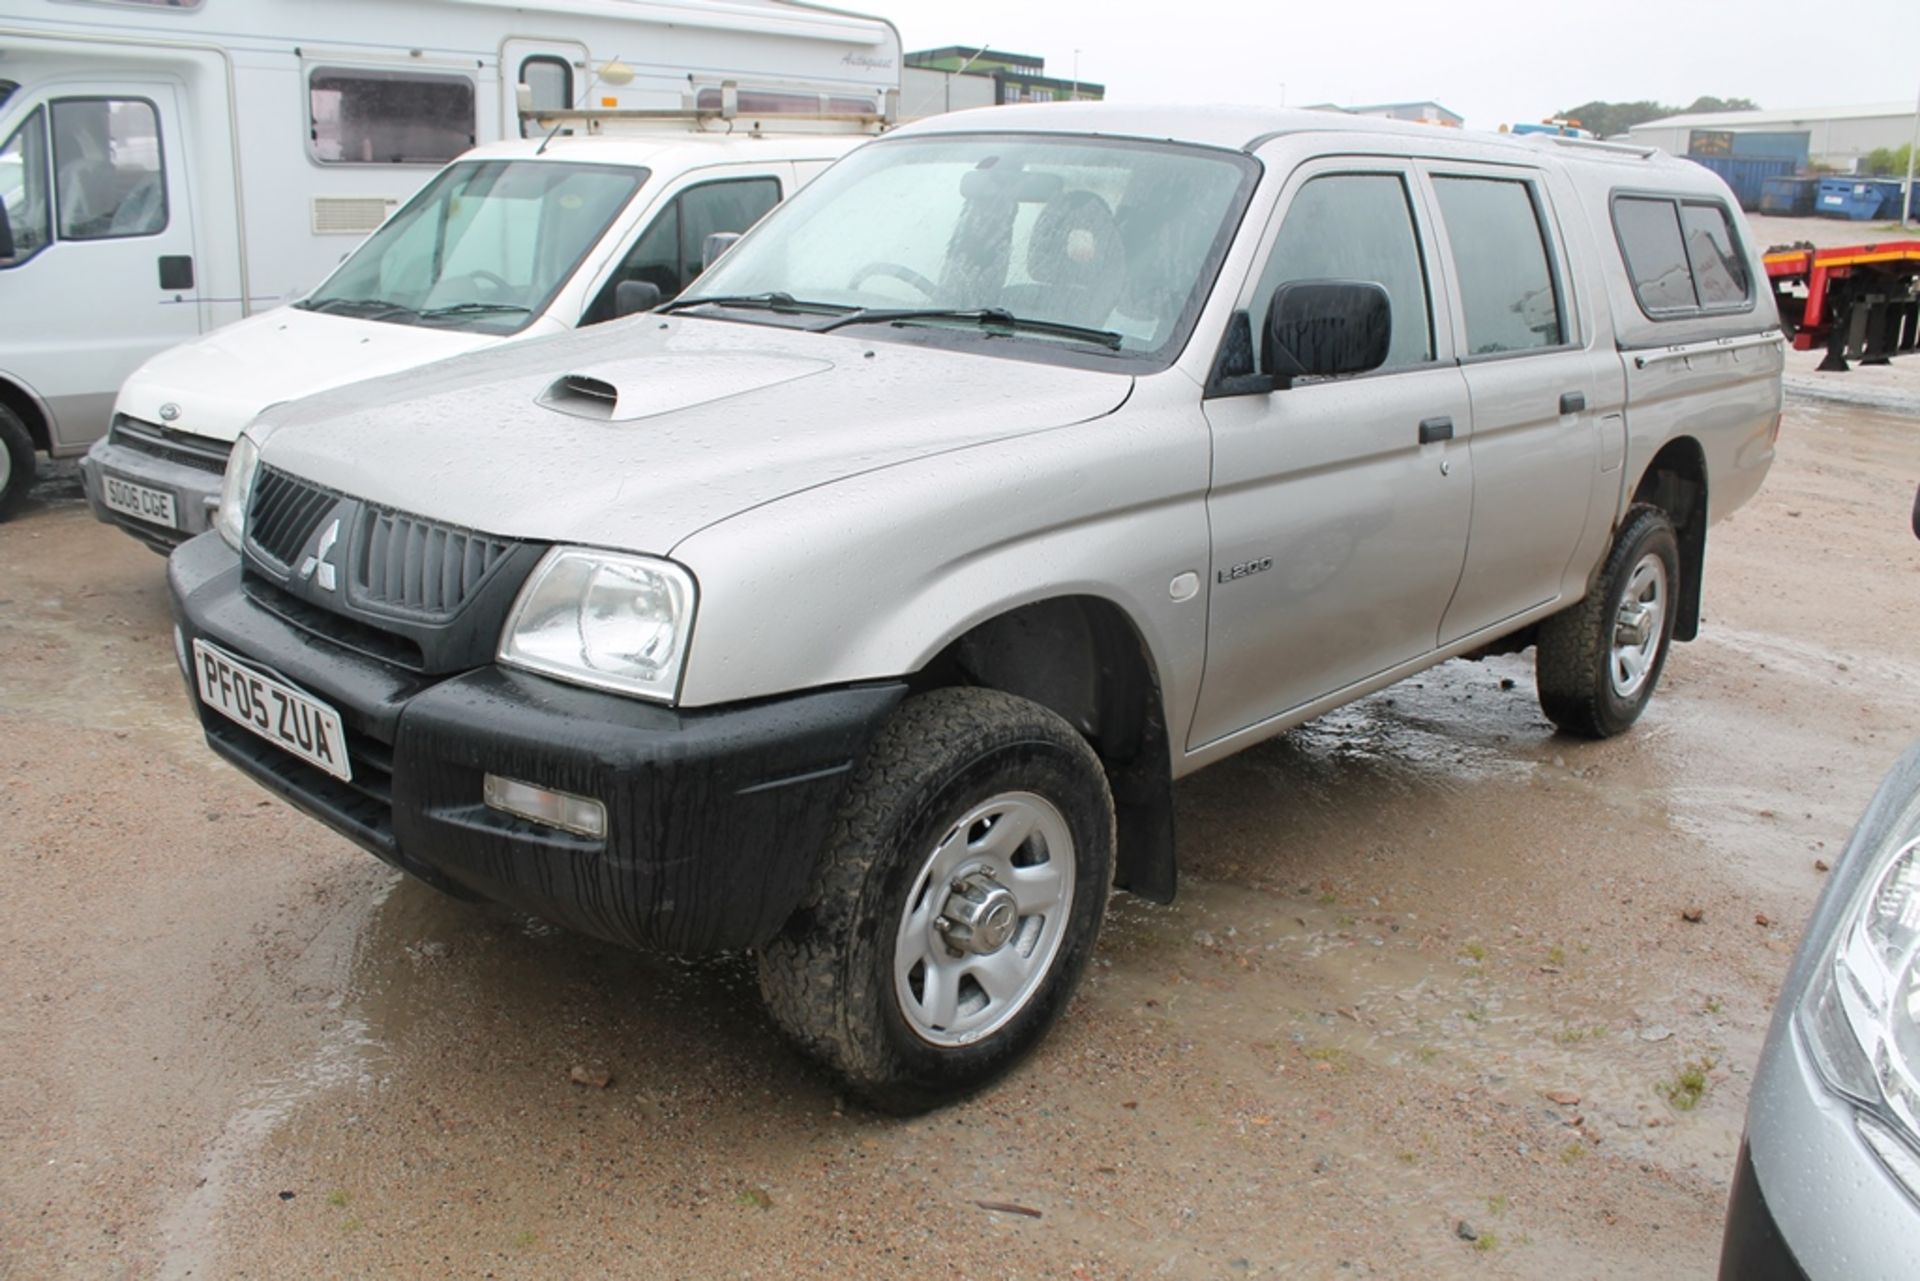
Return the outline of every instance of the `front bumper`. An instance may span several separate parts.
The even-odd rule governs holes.
[[[1830,1093],[1819,1078],[1790,1016],[1783,1016],[1767,1044],[1749,1102],[1748,1129],[1729,1213],[1720,1271],[1721,1281],[1805,1281],[1867,1281],[1911,1279],[1920,1255],[1920,1209],[1860,1137],[1853,1104]]]
[[[228,721],[192,696],[210,747],[262,784],[388,862],[451,893],[494,901],[615,942],[656,950],[695,953],[755,946],[772,937],[801,901],[852,769],[879,725],[904,696],[904,686],[890,683],[807,693],[762,703],[709,710],[679,711],[491,665],[446,678],[411,673],[315,638],[256,605],[242,590],[240,559],[214,534],[184,544],[169,560],[169,583],[186,650],[201,637],[333,705],[345,722],[354,782],[341,782]],[[482,779],[489,773],[600,800],[608,810],[605,839],[578,836],[490,809],[482,802]]]
[[[223,471],[210,469],[223,445],[206,441],[205,457],[190,464],[127,445],[111,434],[95,442],[79,462],[84,492],[96,519],[119,527],[162,554],[190,538],[208,530],[223,488]],[[174,498],[175,528],[140,519],[106,507],[103,496],[104,476],[109,473],[137,484],[170,493]]]

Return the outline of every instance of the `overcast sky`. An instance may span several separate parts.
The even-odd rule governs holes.
[[[1106,85],[1110,99],[1304,106],[1326,101],[1349,104],[1432,99],[1466,116],[1469,127],[1490,129],[1591,100],[1656,100],[1685,106],[1701,95],[1752,98],[1766,109],[1915,100],[1920,91],[1920,0],[1590,0],[1576,5],[1560,0],[1328,0],[1312,4],[1217,0],[840,0],[842,6],[888,17],[899,27],[906,49],[981,44],[1045,57],[1049,74],[1072,79],[1077,47],[1080,77]]]

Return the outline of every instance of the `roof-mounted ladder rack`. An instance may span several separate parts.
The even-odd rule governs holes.
[[[759,112],[741,110],[738,82],[728,80],[716,85],[695,86],[679,108],[589,108],[543,109],[532,107],[527,86],[519,86],[519,115],[541,132],[569,126],[585,136],[632,130],[658,133],[662,126],[684,126],[689,132],[765,134],[880,133],[898,122],[898,90],[888,89],[874,112],[780,110]],[[710,99],[717,89],[718,106],[699,105],[704,87]],[[853,95],[843,92],[818,94],[823,104],[830,96],[844,100]],[[789,96],[796,92],[782,86],[767,90]],[[797,92],[810,95],[815,92],[808,87]]]
[[[1648,145],[1596,139],[1583,139],[1543,133],[1532,133],[1519,136],[1525,141],[1535,145],[1549,145],[1648,159],[1659,153],[1659,149]]]

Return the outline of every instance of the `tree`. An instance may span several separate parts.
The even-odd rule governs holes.
[[[1746,98],[1723,99],[1703,95],[1690,106],[1682,108],[1647,100],[1617,103],[1597,100],[1557,112],[1557,118],[1578,119],[1583,127],[1602,137],[1624,134],[1631,126],[1675,115],[1690,113],[1758,110],[1757,104]]]
[[[1897,148],[1877,148],[1867,154],[1862,163],[1863,171],[1870,175],[1903,177],[1907,174],[1911,144],[1904,144]]]

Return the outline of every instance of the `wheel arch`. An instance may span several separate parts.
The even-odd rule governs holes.
[[[7,377],[0,376],[0,402],[18,418],[26,429],[36,449],[43,452],[52,450],[51,424],[44,408],[36,397],[24,387]]]
[[[1160,675],[1146,639],[1123,608],[1106,597],[1067,594],[1025,603],[977,623],[945,645],[913,678],[917,690],[959,686],[991,688],[1031,700],[1059,714],[1087,738],[1104,765],[1114,797],[1117,828],[1115,885],[1157,902],[1171,901],[1176,887],[1176,870],[1170,750]]]
[[[1705,548],[1709,513],[1709,486],[1706,454],[1700,443],[1689,435],[1671,438],[1648,463],[1633,491],[1631,504],[1649,504],[1665,511],[1675,528],[1681,559],[1681,580],[1676,597],[1675,640],[1690,641],[1697,637],[1700,622]]]

